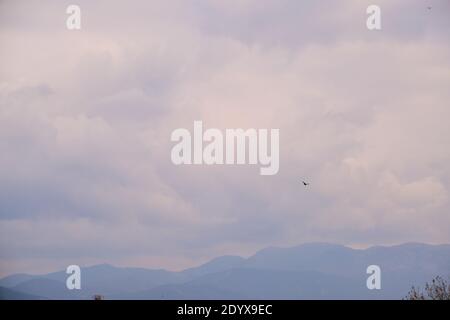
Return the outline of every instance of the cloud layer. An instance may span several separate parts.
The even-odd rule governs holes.
[[[133,1],[127,5],[119,1],[78,1],[82,11],[82,31],[68,31],[65,26],[67,4],[50,1],[2,1],[0,9],[0,273],[49,271],[70,264],[108,263],[179,269],[221,254],[248,254],[268,245],[289,245],[309,241],[327,241],[353,245],[389,244],[410,241],[438,243],[450,241],[449,189],[450,185],[450,44],[449,1],[431,1],[433,9],[428,11],[422,1],[381,1],[383,30],[372,32],[365,27],[367,1],[278,1],[174,0],[170,1]],[[256,166],[174,166],[170,160],[170,132],[179,127],[191,129],[194,120],[202,120],[207,128],[280,128],[280,173],[274,177],[260,176]],[[300,179],[310,180],[312,186],[303,189]]]

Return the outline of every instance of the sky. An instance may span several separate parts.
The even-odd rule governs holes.
[[[0,1],[0,276],[17,272],[38,273],[59,270],[71,264],[90,265],[98,263],[178,270],[227,254],[247,256],[266,246],[291,246],[314,241],[338,243],[354,247],[397,244],[407,242],[450,243],[450,2],[446,0],[347,0],[331,1],[263,0],[41,1]],[[275,176],[261,176],[255,165],[175,166],[171,161],[171,132],[179,127],[192,130],[194,120],[202,120],[205,128],[260,128],[280,130],[280,170]],[[368,31],[366,7],[372,3],[381,7],[382,30]],[[81,30],[66,29],[66,7],[76,3],[81,9]],[[304,188],[301,179],[312,183]]]

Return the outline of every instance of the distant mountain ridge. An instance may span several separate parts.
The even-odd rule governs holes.
[[[289,248],[266,248],[247,258],[236,256],[222,256],[196,267],[177,272],[140,268],[120,268],[105,264],[86,267],[82,267],[82,290],[67,290],[65,284],[68,275],[63,271],[40,275],[15,274],[0,279],[0,299],[61,299],[91,299],[94,294],[100,294],[110,299],[402,299],[413,285],[420,286],[438,275],[445,277],[450,277],[450,244],[432,245],[416,243],[409,243],[393,246],[377,246],[366,249],[354,249],[340,245],[324,243],[309,243]],[[373,264],[379,265],[382,271],[382,290],[368,290],[366,286],[366,267]]]

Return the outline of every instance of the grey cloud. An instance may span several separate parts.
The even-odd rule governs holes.
[[[448,110],[450,75],[448,36],[448,2],[435,1],[433,12],[423,12],[420,1],[382,1],[384,30],[373,34],[365,29],[365,2],[246,1],[138,1],[124,6],[122,2],[82,1],[83,29],[77,34],[64,30],[64,6],[50,2],[1,2],[0,41],[6,49],[1,54],[0,97],[0,271],[5,273],[32,268],[33,260],[45,269],[74,258],[82,261],[139,261],[157,267],[179,268],[179,261],[195,261],[222,254],[245,254],[269,245],[289,245],[309,241],[324,241],[362,245],[410,241],[449,242],[449,142]],[[261,178],[256,167],[175,167],[170,161],[170,131],[181,126],[189,129],[198,118],[211,128],[281,128],[281,166],[278,176]],[[307,190],[299,183],[302,178],[312,181]]]

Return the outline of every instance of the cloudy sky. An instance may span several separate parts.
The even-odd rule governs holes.
[[[286,0],[227,0],[75,1],[82,11],[82,30],[68,31],[66,25],[68,1],[2,1],[0,7],[0,275],[18,272],[37,273],[65,268],[69,264],[86,265],[100,263],[178,270],[224,254],[248,255],[266,246],[287,246],[314,241],[339,243],[357,247],[415,241],[431,243],[450,243],[450,2],[446,0],[308,1]],[[280,170],[276,176],[260,176],[258,166],[174,166],[170,159],[172,130],[183,127],[192,130],[193,120],[202,120],[205,128],[280,128]],[[378,4],[382,11],[382,31],[369,31],[366,27],[367,5]],[[312,182],[308,189],[301,186],[301,178]]]

